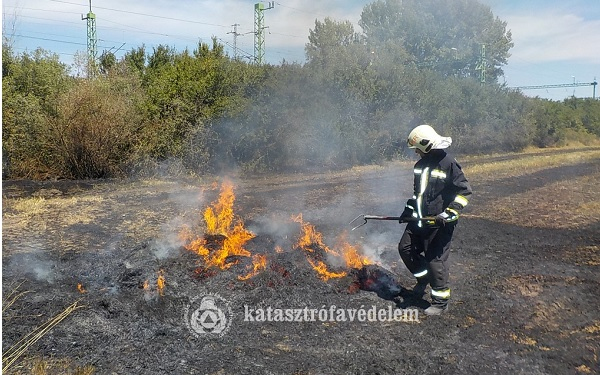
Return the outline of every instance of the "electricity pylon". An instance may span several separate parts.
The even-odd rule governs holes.
[[[267,7],[262,3],[255,3],[254,28],[254,55],[255,63],[260,65],[264,63],[265,46],[265,42],[264,29],[266,28],[264,25],[264,11],[274,8],[274,2],[269,2]]]
[[[597,98],[596,97],[596,90],[597,82],[595,78],[594,81],[590,83],[580,83],[582,82],[577,83],[573,82],[574,83],[559,84],[537,85],[512,87],[512,88],[521,90],[530,89],[542,89],[555,88],[570,87],[593,86],[593,99]]]
[[[486,82],[487,61],[486,56],[486,48],[485,44],[481,44],[480,54],[480,58],[478,63],[475,69],[480,71],[480,82],[483,86]]]
[[[88,77],[93,77],[96,73],[97,46],[96,23],[96,16],[92,11],[92,7],[91,0],[89,0],[89,11],[85,18],[82,14],[82,20],[87,20],[87,41],[88,63]]]

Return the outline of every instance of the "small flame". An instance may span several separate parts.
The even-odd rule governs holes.
[[[361,269],[362,267],[367,265],[374,264],[369,258],[358,253],[358,251],[356,247],[347,242],[346,238],[347,236],[347,232],[343,232],[338,239],[337,247],[341,249],[341,255],[343,258],[346,266],[349,268]]]
[[[278,245],[276,246],[275,247],[275,252],[278,253],[283,253],[284,251],[282,247]]]
[[[333,272],[328,270],[327,266],[324,262],[320,261],[315,261],[310,258],[306,258],[311,265],[313,269],[317,272],[319,276],[322,280],[326,281],[332,278],[340,278],[345,276],[348,274],[345,272]]]
[[[253,261],[253,270],[249,273],[246,275],[242,276],[238,276],[239,280],[243,281],[247,280],[251,278],[258,274],[260,271],[265,269],[267,264],[267,259],[265,255],[260,254],[256,254],[252,257]]]
[[[330,252],[330,249],[323,243],[322,234],[316,230],[314,226],[308,222],[303,221],[302,213],[297,216],[292,218],[293,221],[300,223],[301,227],[302,234],[297,241],[295,246],[303,249],[310,252],[314,252],[312,246],[316,246],[321,248],[325,250],[326,252]]]
[[[145,280],[143,284],[143,289],[146,291],[150,290],[149,289],[149,281],[147,280]]]
[[[157,285],[157,289],[160,296],[163,296],[164,291],[163,290],[165,286],[165,281],[164,272],[162,269],[158,271]]]
[[[87,292],[86,290],[81,283],[78,283],[77,286],[78,291],[83,294]]]
[[[370,259],[364,256],[360,255],[356,247],[348,243],[346,239],[347,233],[343,232],[337,240],[336,247],[339,251],[330,248],[323,243],[322,234],[316,230],[314,226],[308,222],[304,222],[301,214],[291,219],[301,224],[302,233],[295,245],[295,247],[305,250],[307,253],[307,259],[313,268],[318,274],[320,278],[326,281],[332,278],[338,278],[346,276],[347,272],[334,272],[329,270],[326,264],[322,261],[312,259],[308,254],[313,253],[315,247],[323,249],[325,252],[341,259],[346,267],[360,269],[364,266],[373,263]]]

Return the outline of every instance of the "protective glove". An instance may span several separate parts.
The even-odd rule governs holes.
[[[455,210],[448,208],[445,211],[439,214],[435,217],[435,224],[438,226],[443,227],[448,223],[455,222],[458,220],[459,216],[458,212]]]
[[[403,218],[404,219],[413,217],[416,207],[416,200],[414,199],[409,199],[406,204],[405,208],[403,212],[400,216],[400,223],[404,222]]]

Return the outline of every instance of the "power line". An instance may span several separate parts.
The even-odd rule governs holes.
[[[212,26],[223,27],[227,28],[229,26],[217,24],[203,22],[192,20],[171,17],[161,16],[150,14],[137,12],[118,9],[97,6],[94,8],[100,9],[123,13],[151,17],[162,19],[174,20],[175,21],[197,24]],[[74,3],[61,0],[50,0],[50,1],[67,4],[80,6],[83,4]]]
[[[61,55],[65,55],[74,56],[78,55],[76,53],[60,52],[52,52],[52,53],[60,56]],[[26,51],[30,51],[30,49],[21,47],[11,47],[16,50]]]
[[[4,5],[4,7],[16,9],[30,10],[48,12],[58,13],[69,14],[75,14],[79,15],[80,13],[78,12],[62,11],[50,9],[31,8],[27,7],[21,7],[9,5]]]
[[[183,41],[195,41],[212,38],[201,36],[191,37],[187,35],[180,35],[164,33],[157,31],[148,31],[130,24],[123,24],[107,19],[102,18],[102,23],[107,23],[120,26],[122,27],[113,27],[106,25],[101,28],[104,30],[111,30],[126,33],[134,33],[145,34],[177,39]],[[158,15],[147,13],[96,6],[94,6],[95,10],[99,9],[154,18],[188,23],[192,24],[205,25],[220,27],[228,27],[215,23],[211,23],[181,18]],[[81,46],[86,44],[64,40],[74,38],[73,36],[61,35],[55,35],[61,38],[49,38],[49,33],[44,33],[43,37],[37,37],[24,34],[18,35],[24,38],[59,43]],[[21,17],[46,21],[37,24],[46,25],[58,22],[66,24],[79,25],[81,24],[60,19],[44,17],[26,16],[18,16]],[[22,9],[33,11],[47,12],[68,14],[81,14],[68,10],[55,10],[30,7],[26,8],[20,7]],[[290,54],[299,56],[302,54],[275,47],[270,49],[269,54],[273,54],[285,56]],[[235,56],[238,51],[241,55],[252,56],[248,51],[234,43],[233,50]],[[48,0],[57,3],[67,4],[80,7],[87,5],[66,0]],[[268,33],[291,38],[304,38],[302,36],[280,33]],[[232,49],[231,44],[220,38],[216,38],[222,43]],[[235,31],[240,35],[254,33],[253,31]],[[114,41],[99,39],[101,41],[112,43],[122,43],[125,41]],[[133,38],[137,40],[133,44],[145,43],[139,38]],[[301,10],[283,5],[283,7],[302,12]],[[107,46],[97,46],[103,49],[114,48]],[[145,44],[150,46],[157,43],[146,43]],[[29,24],[36,24],[35,22],[29,22]],[[275,2],[270,3],[271,7]],[[256,53],[254,57],[256,60]]]
[[[48,38],[37,37],[20,34],[16,34],[13,36],[18,37],[20,37],[30,39],[41,40],[55,42],[59,43],[68,44],[78,45],[87,46],[87,43],[83,43],[68,41],[61,40]],[[112,47],[105,46],[101,46],[99,47],[106,48],[110,48]]]
[[[291,9],[295,11],[307,14],[316,15],[320,17],[326,18],[327,16],[322,15],[317,13],[311,12],[304,10],[288,6],[284,5],[279,2],[274,2],[278,5],[285,8]]]

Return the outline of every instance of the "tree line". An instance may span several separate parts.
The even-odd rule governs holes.
[[[2,81],[3,171],[4,178],[54,179],[104,178],[154,172],[166,165],[177,170],[200,174],[236,168],[249,172],[269,172],[343,168],[398,158],[406,154],[406,136],[413,126],[427,122],[455,140],[454,149],[462,153],[485,153],[520,150],[528,146],[551,147],[573,142],[590,145],[600,138],[600,101],[572,98],[559,102],[527,97],[498,83],[513,43],[506,24],[494,16],[488,7],[475,0],[378,0],[364,7],[360,22],[363,33],[356,32],[350,21],[318,20],[309,32],[305,64],[282,62],[278,65],[258,65],[229,57],[218,42],[201,43],[192,51],[178,51],[164,44],[148,51],[143,45],[128,51],[121,60],[106,52],[90,66],[89,77],[74,76],[56,54],[40,49],[19,54],[12,50],[10,40],[3,39]],[[486,46],[486,65],[481,63],[481,46]],[[487,76],[482,83],[482,65]]]

